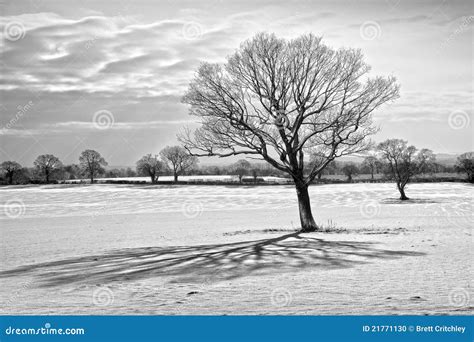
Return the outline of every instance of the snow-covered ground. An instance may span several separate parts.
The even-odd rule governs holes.
[[[70,185],[12,186],[0,188],[3,209],[0,213],[0,313],[28,314],[472,314],[473,185],[454,183],[412,184],[406,193],[413,200],[400,203],[394,184],[377,184],[339,184],[312,186],[310,191],[315,218],[322,225],[331,228],[331,233],[293,234],[299,223],[295,189],[291,186],[222,186]]]

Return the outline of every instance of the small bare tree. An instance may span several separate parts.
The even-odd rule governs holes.
[[[59,159],[55,156],[50,154],[46,154],[38,156],[34,162],[34,165],[37,171],[40,175],[44,176],[46,183],[49,183],[51,175],[56,172],[62,169],[63,165]]]
[[[104,167],[108,165],[104,158],[100,154],[100,153],[94,150],[86,150],[81,153],[79,159],[81,171],[90,178],[91,184],[95,183],[94,182],[94,178],[98,175],[105,173]]]
[[[196,166],[198,162],[197,157],[190,154],[187,150],[180,146],[168,146],[161,150],[160,154],[163,160],[173,172],[175,184],[178,180],[178,176],[190,169]]]
[[[158,179],[160,173],[164,168],[164,164],[160,160],[157,155],[153,156],[151,154],[147,154],[140,159],[136,164],[137,173],[140,174],[146,175],[150,177],[152,183],[156,183]]]
[[[13,180],[16,173],[18,173],[22,170],[22,166],[18,163],[14,161],[5,161],[0,164],[0,168],[5,175],[5,176],[8,180],[8,184],[13,184]]]
[[[378,149],[383,159],[387,162],[386,169],[388,176],[396,181],[398,191],[400,192],[400,200],[409,200],[405,193],[405,187],[412,178],[413,176],[427,172],[432,168],[435,162],[435,157],[432,151],[428,149],[417,150],[416,146],[408,146],[407,141],[399,139],[388,139],[378,145],[377,150]]]
[[[355,176],[359,174],[359,169],[355,163],[351,162],[349,162],[344,165],[341,170],[347,177],[347,181],[350,182],[354,181],[353,180],[353,176]]]
[[[200,117],[202,126],[192,133],[188,128],[179,138],[193,155],[212,156],[250,155],[257,159],[263,159],[277,169],[290,175],[294,181],[297,193],[302,231],[313,231],[317,229],[311,210],[308,186],[327,165],[337,157],[366,150],[368,136],[376,132],[372,124],[372,113],[383,104],[398,97],[399,89],[395,79],[382,77],[368,78],[369,68],[359,50],[349,49],[335,50],[323,44],[320,38],[310,34],[288,41],[278,38],[274,35],[262,33],[243,43],[237,51],[229,57],[224,65],[205,63],[201,65],[182,102],[191,105],[190,114]],[[305,174],[305,165],[310,154],[318,154],[317,162],[311,164]]]
[[[243,176],[249,174],[252,165],[247,160],[243,159],[241,159],[234,163],[231,168],[233,172],[237,174],[239,181],[239,183],[242,183],[242,180]]]
[[[376,156],[368,156],[366,157],[365,157],[362,163],[362,167],[366,169],[370,172],[372,181],[374,178],[374,174],[380,169],[381,165],[381,163]]]

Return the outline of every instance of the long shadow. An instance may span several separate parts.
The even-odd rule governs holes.
[[[74,283],[96,284],[117,281],[131,281],[155,277],[168,277],[168,281],[181,282],[205,282],[226,280],[250,275],[300,270],[304,268],[321,269],[329,269],[346,268],[380,259],[391,259],[406,256],[421,256],[425,253],[380,249],[376,248],[372,242],[336,241],[327,241],[313,237],[303,236],[298,233],[293,233],[273,238],[222,244],[187,246],[130,248],[113,251],[100,255],[73,258],[57,261],[28,265],[0,272],[0,278],[27,275],[35,276],[39,286],[57,286]]]

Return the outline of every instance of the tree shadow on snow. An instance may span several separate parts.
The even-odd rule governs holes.
[[[101,255],[73,258],[57,261],[28,265],[0,272],[0,278],[29,275],[34,276],[40,286],[59,286],[72,283],[95,284],[117,281],[133,281],[156,277],[167,277],[167,281],[197,283],[228,280],[246,276],[269,273],[274,274],[286,271],[295,271],[303,269],[333,269],[346,268],[380,259],[392,259],[407,256],[421,256],[425,253],[380,249],[375,247],[374,242],[339,241],[328,241],[295,233],[273,238],[222,244],[187,246],[130,248],[111,251]]]

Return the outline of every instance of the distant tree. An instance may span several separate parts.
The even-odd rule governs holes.
[[[5,161],[0,164],[0,168],[1,170],[5,175],[5,176],[8,180],[8,184],[13,184],[14,176],[22,170],[22,166],[18,163],[14,161]]]
[[[71,164],[63,167],[64,175],[65,179],[76,179],[81,178],[81,170],[78,164]]]
[[[244,42],[223,64],[202,63],[182,101],[190,105],[190,114],[199,117],[201,125],[196,131],[187,130],[179,137],[188,150],[199,156],[218,156],[251,155],[266,161],[281,173],[290,176],[295,183],[302,232],[314,231],[318,229],[312,214],[308,187],[319,173],[333,160],[338,157],[366,150],[368,146],[368,136],[376,132],[371,115],[381,106],[397,98],[399,91],[395,78],[368,77],[370,68],[365,62],[360,50],[344,48],[336,50],[324,44],[321,38],[311,34],[303,35],[290,40],[281,39],[272,34],[261,33]],[[316,163],[305,173],[305,167],[309,154],[319,152],[320,163]]]
[[[364,159],[361,166],[365,169],[368,170],[371,175],[371,179],[373,180],[374,178],[374,174],[378,172],[378,171],[381,167],[381,163],[376,156],[368,156],[364,158]]]
[[[187,150],[180,146],[168,146],[159,152],[162,159],[168,166],[172,170],[174,178],[174,182],[178,182],[178,176],[191,169],[197,166],[198,160],[196,156],[191,156]]]
[[[22,169],[15,173],[14,179],[14,183],[21,184],[26,184],[31,182],[31,176],[32,172],[30,172],[30,168],[24,167]]]
[[[251,173],[254,183],[257,183],[259,172],[260,171],[258,167],[254,166],[251,169]]]
[[[136,177],[137,175],[136,171],[131,168],[132,167],[127,167],[125,171],[126,177]]]
[[[163,162],[159,159],[157,155],[153,156],[150,154],[143,156],[138,162],[137,160],[136,167],[137,173],[141,175],[145,175],[150,177],[152,183],[156,183],[161,172],[164,168]]]
[[[38,156],[34,162],[34,165],[37,171],[40,176],[44,176],[46,183],[49,183],[51,176],[56,172],[62,169],[63,165],[59,159],[55,156],[50,154],[46,154]]]
[[[244,159],[239,160],[233,164],[231,168],[233,173],[237,174],[240,183],[242,183],[242,179],[244,175],[248,175],[250,171],[251,167],[251,163]]]
[[[105,177],[108,178],[117,178],[121,176],[121,170],[116,168],[113,169],[109,170],[108,169],[105,173]]]
[[[421,149],[419,152],[415,146],[408,146],[407,141],[399,139],[389,139],[379,144],[377,148],[381,156],[387,163],[386,171],[388,176],[395,180],[398,189],[400,193],[400,200],[409,200],[405,193],[405,187],[412,178],[413,176],[430,171],[435,161],[435,157],[432,151],[428,149]]]
[[[86,150],[81,153],[79,158],[80,166],[82,173],[90,178],[91,184],[95,183],[94,182],[94,178],[98,175],[106,173],[104,167],[108,165],[104,158],[100,154],[100,153],[94,150]]]
[[[348,182],[352,182],[353,180],[353,176],[357,176],[355,175],[359,174],[359,169],[355,163],[349,162],[344,165],[341,170],[347,176],[347,180]]]
[[[461,154],[457,159],[456,165],[455,166],[455,170],[460,173],[465,173],[469,182],[474,183],[474,152],[468,152]]]

